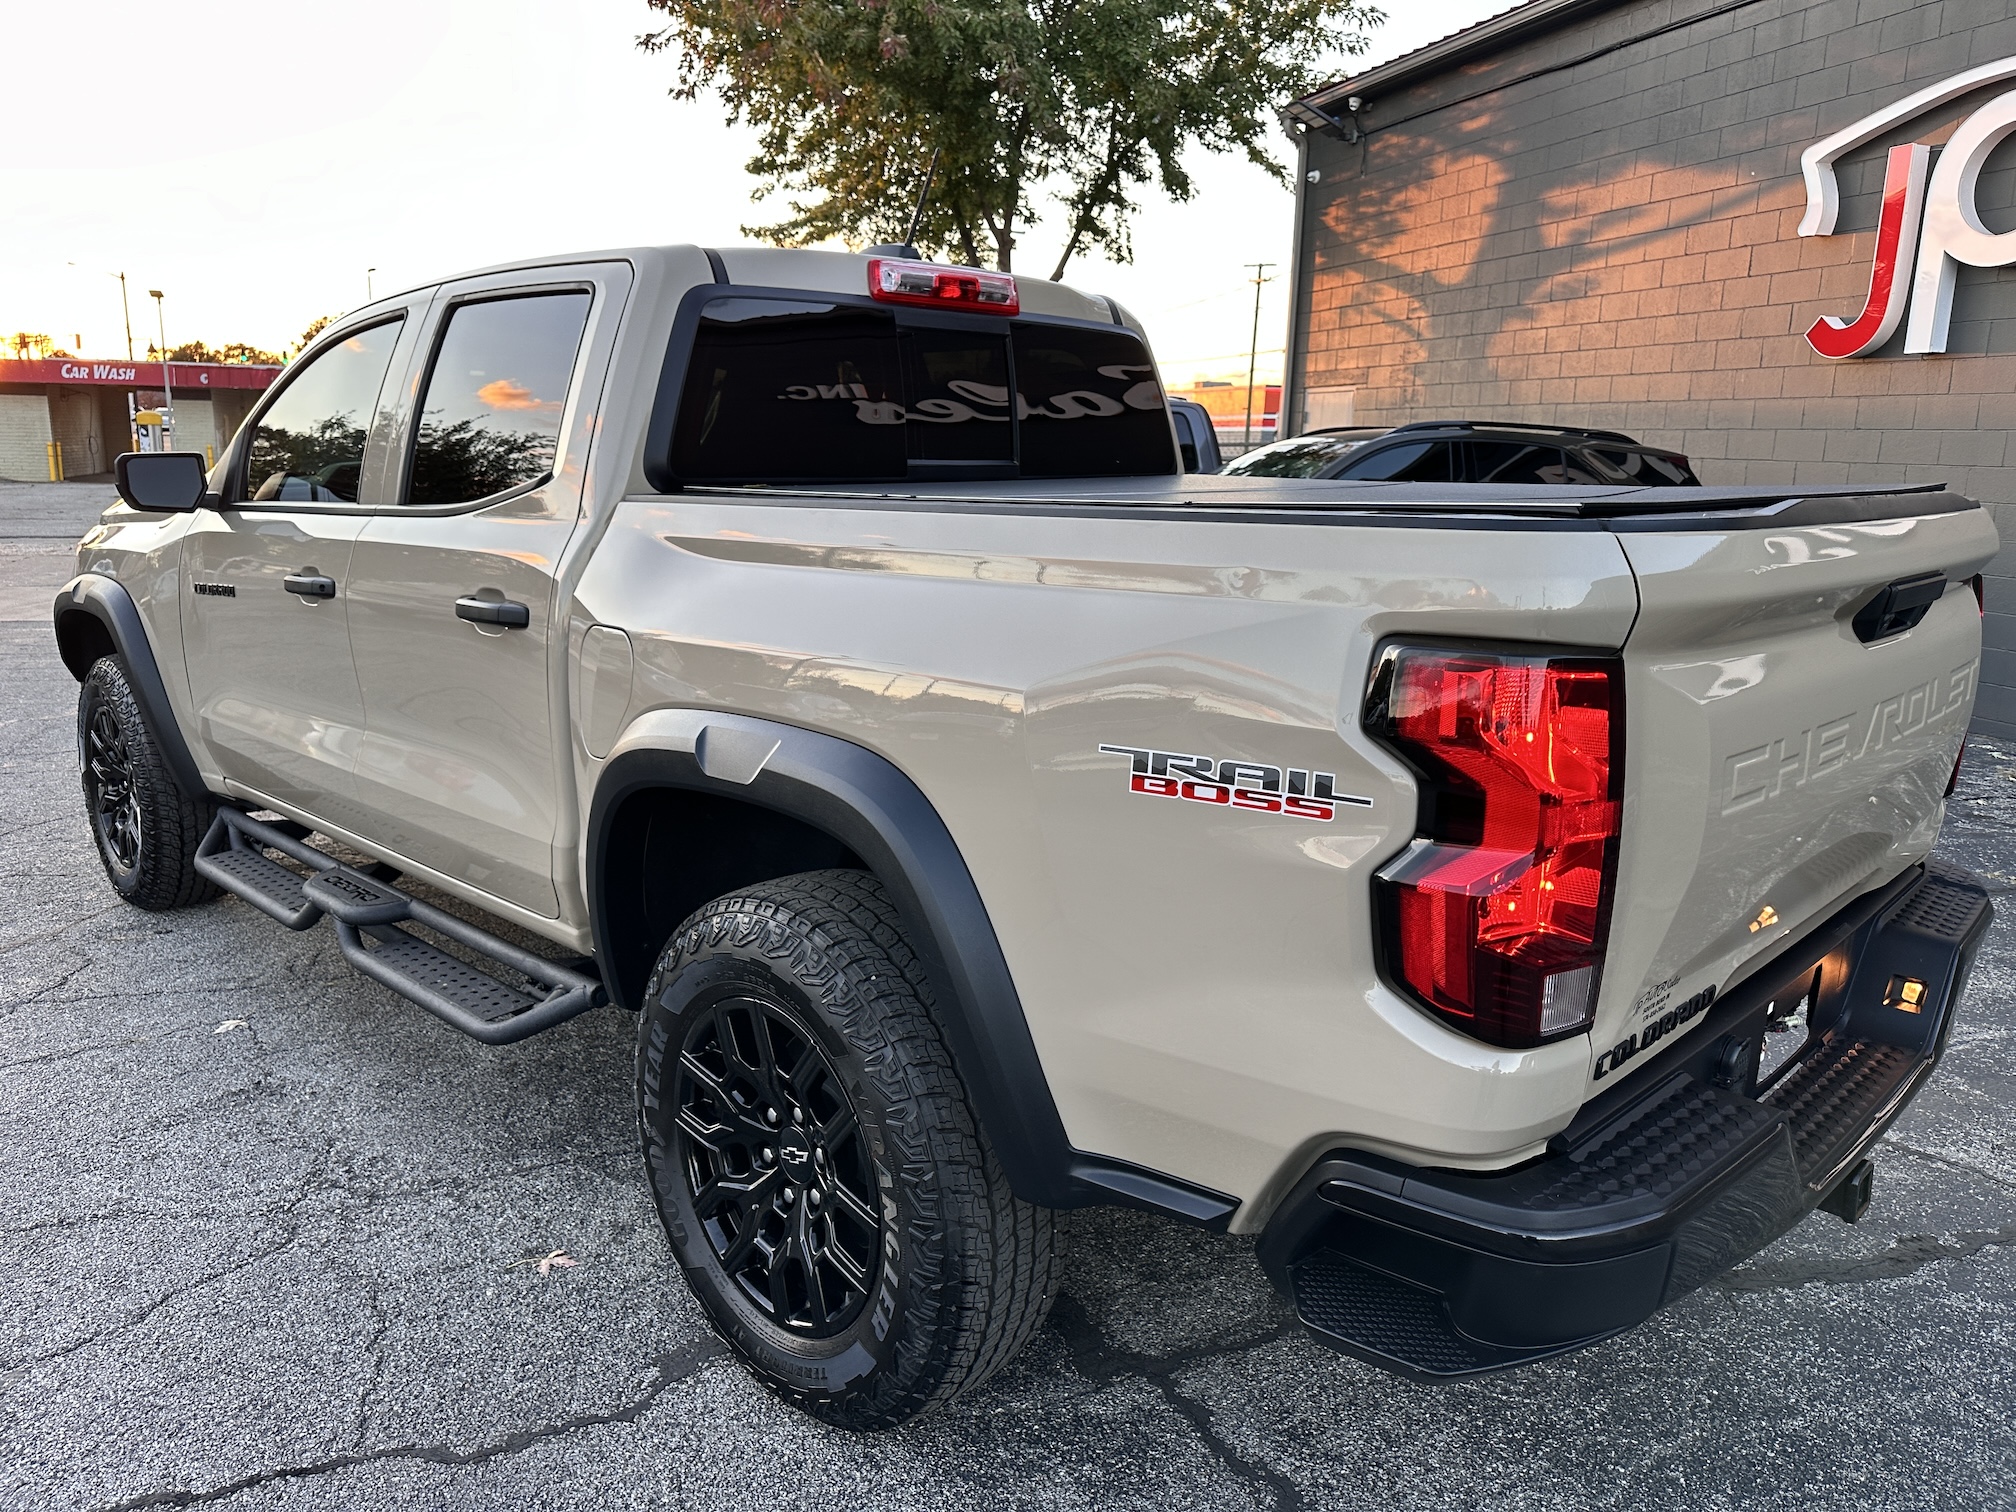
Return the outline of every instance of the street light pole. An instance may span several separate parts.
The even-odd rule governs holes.
[[[373,286],[373,277],[376,271],[375,266],[366,269],[367,275],[367,303],[376,301]]]
[[[150,290],[149,295],[157,304],[157,328],[163,372],[164,415],[167,443],[163,450],[171,449],[176,429],[172,401],[172,392],[169,353],[165,340],[165,318],[163,314],[163,292],[158,290]]]
[[[1253,268],[1256,276],[1253,281],[1256,289],[1251,342],[1249,353],[1249,374],[1244,435],[1246,447],[1250,449],[1252,442],[1253,387],[1257,368],[1257,343],[1260,313],[1262,285],[1272,280],[1265,276],[1265,270],[1276,264],[1263,262],[1244,266]]]

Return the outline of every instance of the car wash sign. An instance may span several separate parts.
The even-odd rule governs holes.
[[[1995,233],[1985,227],[1975,204],[1978,179],[1990,155],[2016,128],[2016,89],[1990,100],[1960,123],[1934,163],[1932,147],[1919,143],[1892,146],[1888,151],[1874,265],[1864,309],[1852,319],[1825,316],[1806,331],[1807,340],[1823,357],[1850,358],[1870,355],[1905,324],[1904,351],[1919,354],[1945,352],[1958,265],[1994,267],[2016,264],[2016,231]],[[1843,155],[1902,124],[1987,85],[2016,77],[2016,57],[1979,66],[1920,90],[1860,120],[1807,149],[1801,157],[1808,206],[1797,233],[1806,236],[1834,235],[1839,205],[1835,164]]]
[[[130,388],[143,384],[159,388],[163,365],[158,361],[104,361],[68,358],[0,361],[0,384],[105,385]],[[170,380],[174,389],[196,392],[206,389],[264,389],[271,385],[282,369],[272,366],[244,364],[209,364],[170,362]]]

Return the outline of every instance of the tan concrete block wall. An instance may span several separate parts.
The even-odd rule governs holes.
[[[47,445],[53,440],[48,402],[42,394],[0,394],[0,479],[24,482],[45,482],[49,478]]]
[[[1823,314],[1853,318],[1867,293],[1885,150],[1895,141],[1943,141],[1954,123],[2009,85],[1979,91],[1844,158],[1840,236],[1796,237],[1805,201],[1797,156],[1809,143],[1929,82],[2016,52],[2016,12],[1953,0],[1770,0],[1649,37],[1644,34],[1716,9],[1711,0],[1640,0],[1367,104],[1364,143],[1312,138],[1302,257],[1304,386],[1353,385],[1359,425],[1444,417],[1520,419],[1614,428],[1687,451],[1708,483],[1940,481],[1990,503],[2005,541],[2016,545],[2016,268],[1961,270],[1948,355],[1903,357],[1901,334],[1873,358],[1831,362],[1811,350],[1802,333]],[[2016,738],[2016,551],[2006,550],[1991,571],[1980,727]],[[2016,224],[2016,141],[1989,159],[1978,199],[1994,230]],[[1520,77],[1621,42],[1616,52],[1522,81]]]

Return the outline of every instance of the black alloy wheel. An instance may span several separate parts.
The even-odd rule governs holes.
[[[873,1172],[857,1114],[812,1032],[784,1004],[732,986],[711,1002],[697,1005],[678,1061],[674,1147],[693,1209],[722,1269],[754,1306],[780,1328],[807,1339],[830,1337],[850,1327],[867,1303],[880,1237]]]
[[[124,659],[115,655],[100,658],[89,670],[80,689],[77,730],[82,785],[92,837],[109,882],[125,901],[152,911],[175,909],[214,899],[218,890],[193,870],[193,856],[215,815],[215,802],[206,791],[185,792],[163,759],[161,739],[136,695]]]
[[[677,928],[644,990],[638,1034],[638,1110],[647,1174],[671,1250],[713,1328],[763,1386],[828,1423],[858,1431],[894,1428],[983,1383],[1031,1339],[1047,1312],[1055,1269],[1050,1214],[1016,1198],[977,1124],[933,1011],[933,989],[894,903],[873,876],[831,869],[754,883],[704,905]]]
[[[91,818],[102,852],[110,866],[128,874],[138,868],[142,856],[143,835],[133,762],[123,729],[113,710],[102,702],[92,710],[86,731],[85,784]]]

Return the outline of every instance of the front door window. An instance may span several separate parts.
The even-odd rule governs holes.
[[[248,443],[243,498],[258,503],[354,503],[358,500],[366,441],[380,406],[384,384],[402,324],[397,319],[351,334],[287,376],[285,387],[260,417]]]

